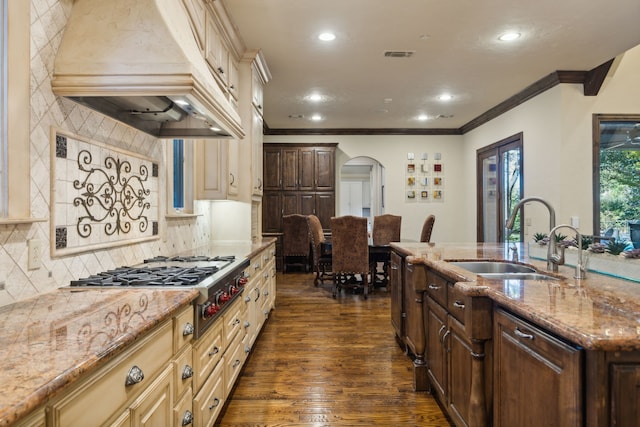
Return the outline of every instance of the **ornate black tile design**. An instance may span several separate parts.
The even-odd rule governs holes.
[[[56,135],[56,157],[59,158],[67,158],[67,139],[65,136],[61,135]]]
[[[152,177],[158,177],[159,175],[159,166],[157,163],[153,163],[152,166]]]
[[[62,249],[67,247],[67,228],[65,227],[56,227],[55,232],[55,241],[56,249]]]
[[[159,224],[157,221],[153,221],[152,224],[152,234],[155,236],[159,234]]]

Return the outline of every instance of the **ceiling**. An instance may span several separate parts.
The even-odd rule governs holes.
[[[575,0],[481,0],[222,0],[248,48],[261,48],[273,78],[265,87],[264,118],[269,129],[458,129],[557,70],[586,71],[593,69],[640,43],[640,0],[618,0],[614,2]],[[509,43],[498,41],[498,35],[509,30],[520,32],[521,38]],[[323,31],[333,31],[337,37],[333,42],[321,42],[316,37]],[[414,52],[410,58],[385,57],[385,51]],[[310,102],[306,97],[315,92],[326,98],[320,102]],[[445,103],[437,99],[444,92],[454,97]],[[323,120],[311,121],[312,114],[320,114]],[[425,122],[416,119],[421,113],[429,116]]]

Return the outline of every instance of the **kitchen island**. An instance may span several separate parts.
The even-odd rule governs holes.
[[[416,389],[432,389],[457,425],[585,425],[590,426],[637,425],[637,391],[640,375],[640,284],[589,272],[584,280],[573,279],[575,268],[561,265],[556,280],[504,280],[486,279],[450,263],[454,261],[511,259],[509,245],[475,244],[392,243],[404,293],[402,310],[406,315],[404,336],[397,337],[414,355]],[[546,262],[528,257],[524,246],[519,245],[519,262],[530,265],[547,275]]]
[[[193,341],[194,308],[192,303],[200,294],[195,288],[79,288],[66,287],[0,308],[0,353],[3,369],[3,388],[0,392],[0,426],[15,425],[49,426],[85,425],[80,417],[91,417],[91,423],[103,424],[101,420],[128,426],[138,416],[152,416],[151,411],[160,408],[158,416],[165,420],[162,425],[180,425],[197,411],[197,388],[206,388],[212,369],[224,373],[226,367],[216,363],[225,352],[233,365],[233,376],[228,376],[229,382],[235,380],[258,329],[245,323],[260,317],[255,311],[270,310],[271,306],[250,308],[243,299],[238,299],[229,310],[229,326],[225,325],[223,317],[208,335]],[[177,255],[203,254],[210,256],[233,254],[251,259],[251,265],[245,271],[249,279],[244,292],[252,292],[255,286],[272,296],[261,299],[272,303],[275,296],[275,279],[274,238],[253,244],[220,243]],[[207,367],[199,370],[198,352],[205,354]],[[228,334],[217,342],[215,337]]]

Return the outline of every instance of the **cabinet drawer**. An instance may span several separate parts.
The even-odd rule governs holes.
[[[193,426],[193,398],[192,389],[189,387],[182,398],[175,403],[174,410],[174,426],[178,427],[183,426]]]
[[[53,420],[52,424],[66,427],[77,426],[99,425],[103,423],[128,401],[144,391],[161,369],[166,366],[172,354],[173,339],[172,330],[172,322],[167,321],[161,327],[144,338],[130,350],[124,353],[103,367],[95,374],[73,391],[67,394],[59,401],[52,405],[51,412]],[[125,384],[130,373],[134,367],[139,368],[145,377],[137,383],[130,385]]]
[[[470,303],[470,298],[458,290],[452,284],[447,286],[447,309],[450,314],[463,325],[465,325],[465,310],[469,310],[471,306]]]
[[[220,360],[223,354],[225,349],[223,337],[223,319],[218,319],[206,332],[205,334],[196,341],[193,347],[193,366],[194,370],[193,385],[196,394]]]
[[[243,300],[247,296],[243,294],[242,298],[237,298],[229,309],[225,313],[223,317],[224,325],[224,337],[225,339],[224,344],[226,348],[233,340],[236,335],[243,327],[242,322],[245,305]]]
[[[238,339],[225,355],[225,366],[224,373],[226,390],[231,390],[240,372],[246,358],[245,348],[245,344],[248,339],[246,335],[239,339]]]
[[[225,388],[224,373],[225,359],[223,358],[196,396],[193,401],[194,417],[194,427],[209,426],[213,425],[225,402]]]
[[[178,353],[183,346],[192,341],[194,333],[194,309],[192,305],[190,305],[184,309],[177,315],[173,318],[174,336],[174,353]]]
[[[175,377],[174,381],[175,385],[175,390],[174,399],[177,401],[187,388],[191,388],[193,381],[193,373],[192,349],[190,346],[185,348],[181,354],[174,359],[175,368],[174,373]]]
[[[444,307],[447,307],[447,294],[448,282],[444,278],[428,269],[427,271],[427,291],[428,295],[441,305]]]

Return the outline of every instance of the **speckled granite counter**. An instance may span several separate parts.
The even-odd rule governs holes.
[[[2,363],[2,389],[0,393],[0,426],[13,424],[87,374],[93,371],[112,359],[140,337],[193,301],[200,293],[192,288],[179,290],[144,288],[130,288],[84,289],[62,288],[55,291],[0,308],[0,359]],[[257,243],[216,243],[187,252],[173,255],[233,255],[250,258],[269,245],[275,239],[266,239]]]
[[[586,279],[578,280],[573,278],[575,268],[561,265],[558,274],[562,277],[559,281],[521,280],[488,280],[448,263],[447,261],[486,259],[504,260],[510,257],[508,245],[465,243],[458,244],[392,243],[394,249],[408,256],[413,263],[422,263],[455,281],[455,286],[465,294],[489,296],[493,301],[588,350],[619,351],[640,350],[640,284],[599,274],[589,272]],[[520,245],[520,261],[547,273],[546,262],[526,257],[525,248]]]

